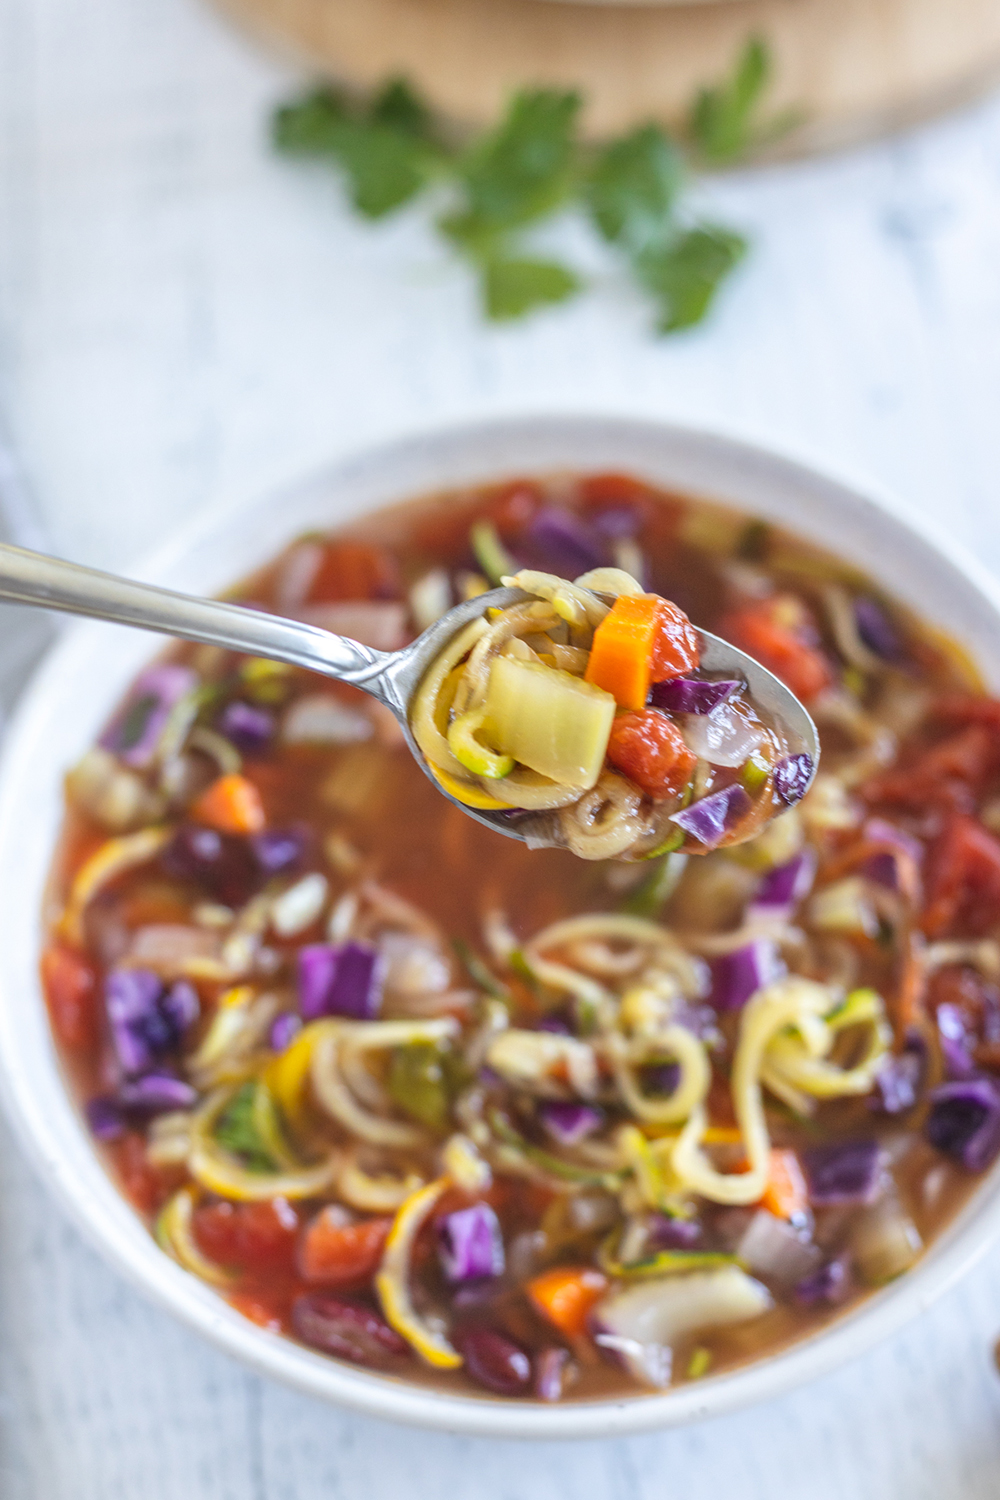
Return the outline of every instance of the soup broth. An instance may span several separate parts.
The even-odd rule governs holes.
[[[251,1319],[329,1354],[398,1376],[524,1400],[593,1399],[701,1379],[808,1335],[913,1264],[1000,1152],[1000,704],[986,696],[962,651],[851,566],[760,520],[615,474],[532,477],[416,500],[329,534],[301,538],[231,596],[393,650],[458,601],[488,587],[497,545],[520,565],[572,578],[592,567],[620,567],[777,673],[808,706],[819,726],[823,762],[809,795],[750,842],[693,859],[678,851],[626,864],[525,846],[484,829],[442,798],[411,758],[394,718],[353,688],[215,648],[177,646],[139,677],[97,744],[68,775],[65,832],[54,864],[43,983],[66,1072],[123,1190],[171,1256]]]

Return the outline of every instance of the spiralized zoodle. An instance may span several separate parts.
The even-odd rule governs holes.
[[[56,871],[43,977],[55,1034],[81,1084],[89,1125],[166,1253],[245,1314],[334,1358],[513,1399],[592,1397],[704,1377],[822,1325],[835,1309],[907,1269],[1000,1148],[1000,706],[970,684],[962,655],[831,557],[747,518],[609,475],[520,482],[413,509],[402,532],[302,540],[247,586],[247,597],[345,630],[367,621],[382,643],[492,584],[512,580],[527,597],[461,633],[432,667],[418,693],[413,730],[444,786],[475,806],[503,806],[567,848],[538,853],[477,827],[443,802],[414,765],[394,725],[353,694],[273,664],[185,646],[142,674],[100,741],[68,777],[68,828]],[[511,754],[495,684],[585,686],[597,636],[619,601],[680,597],[698,619],[771,667],[809,704],[823,735],[823,770],[798,808],[692,860],[676,835],[685,801],[731,787],[768,799],[781,760],[737,692],[687,671],[680,703],[683,784],[653,796],[594,740],[590,779],[562,780]],[[595,699],[605,724],[636,713]]]

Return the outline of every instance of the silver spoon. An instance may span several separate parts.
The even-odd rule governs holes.
[[[410,703],[423,675],[449,640],[463,627],[492,607],[504,607],[529,596],[514,588],[497,588],[452,608],[408,646],[396,652],[379,651],[311,625],[218,600],[189,596],[8,545],[0,545],[0,599],[101,619],[291,664],[356,686],[390,709],[402,725],[409,749],[437,790],[473,819],[510,837],[523,838],[507,811],[473,809],[444,790],[433,775],[413,737],[409,722]],[[815,769],[819,756],[818,734],[808,712],[787,687],[755,660],[715,635],[699,630],[702,646],[702,669],[745,679],[753,703],[784,734],[790,753],[807,752]]]

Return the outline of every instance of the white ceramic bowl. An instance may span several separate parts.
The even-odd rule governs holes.
[[[104,1172],[60,1073],[37,980],[43,889],[61,814],[61,776],[87,746],[154,644],[140,633],[88,622],[73,628],[45,660],[8,732],[0,773],[0,909],[6,914],[0,957],[0,1087],[7,1112],[40,1175],[96,1247],[137,1286],[233,1356],[312,1395],[379,1416],[434,1428],[496,1436],[593,1437],[663,1427],[721,1413],[800,1385],[891,1333],[939,1294],[985,1250],[1000,1226],[1000,1165],[915,1269],[813,1338],[743,1369],[660,1394],[552,1407],[438,1392],[335,1362],[255,1327],[162,1253]],[[308,484],[187,529],[138,571],[138,577],[198,593],[212,593],[256,567],[298,531],[330,525],[384,503],[442,488],[534,471],[623,469],[677,490],[724,500],[798,531],[863,566],[912,607],[946,626],[970,646],[992,682],[1000,686],[1000,589],[977,565],[888,505],[781,457],[720,437],[651,423],[559,417],[503,421],[414,437],[347,462]]]

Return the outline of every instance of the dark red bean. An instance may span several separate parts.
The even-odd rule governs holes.
[[[471,1378],[495,1393],[510,1396],[525,1394],[530,1385],[532,1370],[531,1359],[518,1345],[493,1329],[479,1327],[467,1329],[461,1336],[459,1346],[464,1358],[467,1371]]]
[[[407,1346],[397,1333],[371,1308],[358,1303],[320,1293],[306,1293],[299,1296],[292,1305],[291,1320],[294,1331],[302,1341],[326,1353],[371,1367],[380,1368],[389,1364],[394,1358],[407,1354]]]
[[[162,868],[173,877],[197,882],[218,900],[234,906],[242,906],[260,886],[263,878],[252,850],[243,838],[219,833],[214,829],[191,823],[182,823],[160,857]]]

